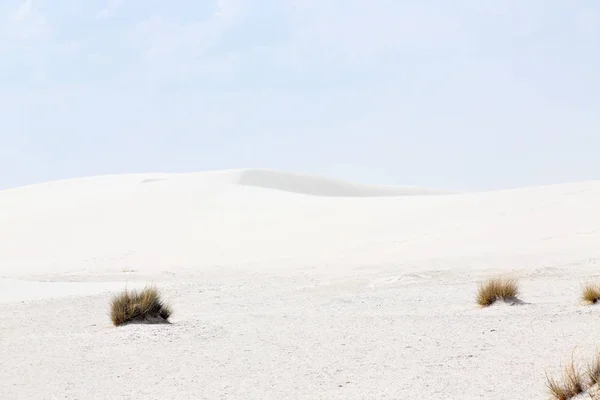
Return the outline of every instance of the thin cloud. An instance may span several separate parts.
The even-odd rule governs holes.
[[[31,14],[32,8],[32,0],[24,0],[21,4],[10,16],[10,20],[14,22],[19,23],[25,20]]]
[[[240,13],[240,6],[238,1],[234,0],[217,0],[217,10],[214,15],[219,18],[234,19],[239,17]]]
[[[567,38],[575,34],[593,41],[598,30],[598,7],[554,2],[551,8],[543,0],[497,2],[493,1],[459,0],[451,4],[440,0],[427,0],[422,3],[397,0],[346,0],[215,0],[199,5],[191,0],[173,3],[149,2],[145,8],[127,9],[125,0],[101,0],[97,2],[77,2],[78,14],[77,20],[103,18],[102,24],[92,23],[82,31],[70,13],[73,7],[59,6],[48,0],[43,3],[46,9],[40,9],[41,0],[23,0],[4,12],[5,25],[0,27],[4,48],[10,48],[14,54],[2,55],[4,60],[16,60],[38,51],[40,64],[47,64],[57,71],[66,71],[70,66],[49,54],[59,48],[84,62],[90,58],[107,60],[103,68],[94,69],[101,75],[135,79],[141,73],[166,81],[195,77],[218,77],[282,76],[335,75],[339,72],[355,73],[376,66],[382,66],[440,55],[453,59],[486,53],[508,58],[517,51],[527,55],[547,45],[562,46],[556,38]],[[20,40],[49,39],[44,45],[23,50],[19,46]],[[50,21],[60,22],[60,38],[53,36]],[[123,14],[121,18],[110,18],[118,13]],[[79,65],[73,57],[71,65]]]
[[[163,80],[174,79],[181,79],[187,76],[200,75],[216,75],[221,76],[231,70],[232,60],[231,56],[222,58],[207,55],[208,51],[218,49],[222,38],[236,23],[242,15],[239,2],[230,0],[219,0],[215,11],[210,17],[204,20],[185,22],[166,18],[161,15],[155,15],[134,25],[130,36],[132,46],[140,51],[141,59],[140,63],[136,68],[137,72],[148,79],[159,78]]]
[[[98,18],[108,18],[114,15],[118,10],[124,3],[124,0],[110,0],[105,8],[96,14],[97,19]]]
[[[9,37],[25,40],[40,39],[49,36],[51,29],[46,17],[37,10],[32,0],[23,0],[17,9],[10,13],[9,20],[6,31]]]

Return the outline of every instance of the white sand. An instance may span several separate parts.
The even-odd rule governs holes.
[[[581,281],[600,277],[600,181],[472,194],[451,194],[415,188],[370,187],[264,170],[234,170],[193,174],[148,174],[98,177],[54,182],[0,192],[0,399],[547,399],[544,372],[556,373],[572,353],[587,362],[600,343],[599,308],[582,306],[578,299]],[[171,325],[112,327],[108,315],[109,296],[127,285],[137,287],[154,281],[175,310]],[[504,272],[520,279],[525,306],[496,306],[480,310],[473,301],[479,280]]]

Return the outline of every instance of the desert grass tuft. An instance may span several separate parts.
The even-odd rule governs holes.
[[[158,290],[154,287],[145,287],[141,292],[125,290],[112,298],[111,303],[111,320],[116,327],[131,322],[166,322],[172,313],[172,309],[161,300]]]
[[[586,373],[588,378],[589,386],[594,386],[600,384],[600,354],[597,354],[592,361],[592,362],[587,365]]]
[[[567,400],[575,397],[584,392],[586,388],[583,375],[576,369],[573,359],[563,373],[562,379],[558,380],[546,375],[546,384],[554,400]]]
[[[491,305],[499,300],[518,302],[519,289],[517,281],[514,279],[498,277],[490,279],[480,285],[476,298],[476,302],[481,306],[486,307]]]
[[[592,304],[596,304],[600,299],[600,284],[588,283],[583,285],[582,294],[582,299],[585,303]]]

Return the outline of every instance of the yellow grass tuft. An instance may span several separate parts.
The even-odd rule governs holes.
[[[587,283],[583,286],[582,293],[582,300],[589,304],[596,304],[600,299],[600,284]]]
[[[586,373],[587,373],[589,383],[589,387],[590,386],[600,385],[600,353],[594,357],[591,363],[588,364]]]
[[[486,307],[491,305],[499,300],[508,301],[517,301],[519,293],[517,281],[515,279],[503,278],[492,278],[480,285],[476,298],[476,302],[481,306]]]
[[[111,320],[116,327],[131,322],[144,322],[155,323],[166,322],[172,313],[171,308],[167,305],[163,303],[157,289],[153,287],[147,287],[139,292],[125,290],[111,299]]]
[[[576,368],[572,359],[571,363],[566,367],[561,380],[557,380],[546,375],[547,387],[555,400],[567,400],[577,396],[585,391],[586,389],[583,376]]]

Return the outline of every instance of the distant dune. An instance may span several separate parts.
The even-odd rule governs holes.
[[[544,255],[595,249],[599,222],[600,182],[590,182],[482,193],[454,194],[428,189],[359,185],[329,179],[265,170],[248,169],[182,174],[139,174],[104,176],[49,182],[0,192],[0,274],[9,277],[60,275],[69,272],[74,277],[118,272],[124,268],[152,274],[184,268],[199,268],[221,265],[239,268],[291,268],[295,265],[315,264],[343,258],[342,269],[355,265],[453,257],[479,257],[496,254]]]
[[[412,187],[379,186],[373,185],[362,185],[349,183],[337,180],[269,170],[251,169],[241,171],[238,183],[244,185],[253,186],[319,196],[375,197],[380,196],[407,196],[441,194],[449,194],[449,191]]]
[[[53,181],[4,191],[42,190],[42,188],[55,189],[75,189],[79,190],[92,189],[100,189],[104,187],[113,187],[135,183],[151,183],[169,180],[185,180],[193,186],[199,183],[226,184],[236,184],[318,196],[347,197],[409,196],[435,194],[448,194],[453,192],[445,190],[422,188],[408,186],[404,187],[377,185],[355,184],[339,180],[280,171],[263,169],[238,169],[195,173],[169,174],[136,174],[110,175]]]

